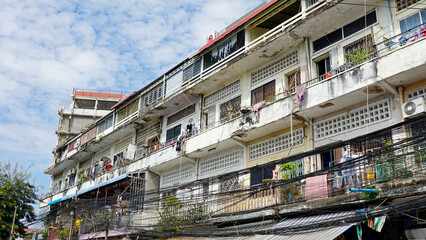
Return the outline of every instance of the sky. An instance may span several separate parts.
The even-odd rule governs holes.
[[[53,164],[52,150],[55,146],[59,118],[57,111],[64,105],[70,105],[72,88],[122,91],[129,92],[137,90],[160,76],[203,46],[208,35],[214,31],[220,31],[265,0],[212,0],[208,1],[190,0],[175,1],[171,0],[87,0],[83,1],[65,0],[3,0],[0,12],[0,162],[17,162],[32,173],[32,180],[39,188],[39,194],[49,191],[50,177],[42,172]]]

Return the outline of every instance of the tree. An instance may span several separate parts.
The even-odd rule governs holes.
[[[21,220],[25,219],[27,223],[35,220],[35,214],[32,204],[36,203],[37,198],[36,193],[36,187],[32,184],[29,183],[30,173],[26,171],[19,170],[17,163],[13,168],[9,162],[7,163],[0,163],[0,239],[9,239],[15,208],[15,206],[18,206],[16,214],[16,218],[14,228],[14,232],[19,233],[21,236],[25,233],[24,229],[27,228]]]

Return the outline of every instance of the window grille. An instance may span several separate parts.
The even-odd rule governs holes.
[[[295,92],[295,88],[300,85],[301,85],[301,81],[300,70],[297,70],[297,71],[287,76],[287,83],[288,91],[291,95],[292,94]]]
[[[205,107],[211,105],[232,95],[240,92],[240,80],[238,80],[234,82],[217,91],[210,95],[204,98],[204,105]]]
[[[420,1],[418,0],[396,0],[397,10],[400,11]]]
[[[163,174],[162,179],[162,186],[171,185],[172,185],[175,183],[179,183],[185,180],[193,179],[194,171],[192,166],[188,166],[183,168],[170,171]]]
[[[152,89],[147,93],[143,96],[144,101],[143,104],[145,106],[147,106],[160,99],[162,99],[162,86],[161,84],[156,87]]]
[[[200,175],[203,175],[211,173],[217,171],[222,170],[241,164],[243,156],[242,154],[243,154],[241,150],[236,150],[238,151],[235,151],[218,156],[207,159],[204,160],[200,162]]]
[[[261,68],[251,73],[251,84],[253,85],[260,82],[273,75],[299,62],[298,56],[298,52],[294,51],[286,55],[280,59]]]
[[[390,113],[389,104],[387,99],[386,99],[369,105],[368,112],[366,106],[358,108],[347,113],[338,115],[334,117],[321,121],[315,124],[316,134],[316,140],[320,140],[332,136],[346,132],[349,130],[356,129],[364,127],[369,123],[370,124],[380,122],[386,120],[390,118]],[[369,111],[369,117],[367,114]]]
[[[237,175],[235,176],[221,177],[219,187],[220,192],[227,192],[236,190],[240,189],[240,187],[239,176]]]
[[[288,176],[288,180],[289,179],[296,177],[304,175],[303,174],[303,159],[301,159],[294,161],[290,162],[291,164],[295,164],[295,172],[291,171],[292,170],[288,170],[278,173],[283,175],[285,176]]]
[[[357,55],[361,53],[363,57],[365,55],[365,59],[363,59],[357,60],[359,61],[363,60],[364,61],[376,56],[376,49],[373,42],[372,37],[371,35],[368,35],[355,41],[343,47],[345,59],[345,62],[348,63],[354,61],[350,59],[350,55]]]
[[[269,139],[249,146],[249,160],[253,160],[262,157],[276,153],[289,149],[290,149],[291,145],[291,133],[289,132]],[[304,131],[302,127],[293,131],[293,147],[300,146],[304,144]]]
[[[407,93],[407,101],[409,101],[413,99],[421,97],[425,97],[426,95],[426,87],[421,89],[420,89]]]
[[[240,96],[231,100],[220,105],[220,119],[221,123],[225,122],[241,115],[240,108],[241,110],[241,98]]]
[[[169,125],[178,121],[183,118],[192,114],[195,113],[195,104],[190,106],[186,108],[185,108],[178,112],[174,114],[167,118],[167,125]]]
[[[101,133],[112,126],[113,124],[113,115],[110,115],[110,116],[106,118],[98,123],[98,131],[97,129],[98,134]]]
[[[192,78],[201,72],[201,59],[200,59],[194,63],[183,70],[183,82],[185,82]]]

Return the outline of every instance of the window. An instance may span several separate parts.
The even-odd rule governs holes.
[[[113,123],[113,115],[110,115],[110,116],[103,120],[99,122],[98,127],[98,134],[101,133],[107,129],[111,127],[112,127]]]
[[[181,132],[181,125],[178,125],[174,127],[167,130],[166,135],[166,141],[168,141],[179,136]]]
[[[400,11],[420,1],[418,0],[396,0],[397,10]]]
[[[95,107],[96,102],[95,100],[79,99],[75,99],[75,100],[74,104],[75,108],[84,109],[94,109]]]
[[[301,70],[297,70],[297,71],[287,76],[287,86],[289,94],[293,94],[295,92],[295,88],[301,84],[300,71]]]
[[[185,82],[192,78],[201,72],[201,58],[194,63],[183,70],[183,82]]]
[[[327,57],[323,59],[316,62],[317,69],[317,73],[319,77],[324,76],[331,70],[330,58],[328,55]]]
[[[340,28],[318,39],[313,42],[313,47],[314,51],[318,51],[343,39],[342,33],[342,29]]]
[[[264,85],[253,90],[252,91],[251,96],[252,94],[252,105],[254,105],[262,101],[268,102],[272,102],[274,101],[275,93],[275,80],[273,81],[268,83]]]
[[[313,42],[313,48],[314,52],[318,51],[339,41],[377,22],[376,12],[372,11],[366,15],[328,34],[314,41]]]
[[[426,10],[422,10],[422,11],[403,19],[399,22],[400,26],[401,32],[402,33],[408,32],[408,34],[413,33],[417,31],[417,27],[422,24],[425,24],[426,22]]]
[[[167,125],[169,125],[178,121],[183,118],[192,114],[195,112],[195,105],[190,105],[192,106],[187,107],[176,113],[167,118]]]
[[[375,11],[374,11],[364,16],[344,26],[343,29],[344,36],[345,38],[363,29],[367,26],[369,26],[377,22],[377,19]]]
[[[266,165],[257,167],[251,170],[251,175],[250,184],[251,186],[259,184],[261,184],[263,179],[272,179],[273,177],[273,171],[274,171],[276,167],[275,164],[268,164]]]
[[[230,38],[226,40],[211,51],[205,54],[204,57],[204,69],[206,69],[218,62],[227,57],[245,45],[245,34],[244,30],[236,34]]]
[[[206,128],[213,127],[215,126],[216,108],[215,104],[214,106],[210,107],[205,114],[205,124]]]
[[[221,123],[225,122],[240,115],[241,103],[241,98],[240,96],[235,98],[220,105],[220,119]]]

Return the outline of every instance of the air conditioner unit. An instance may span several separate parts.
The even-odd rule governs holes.
[[[424,113],[426,109],[425,106],[425,101],[423,97],[421,97],[419,98],[413,99],[403,104],[402,107],[403,117],[406,118],[412,117],[419,114]]]

